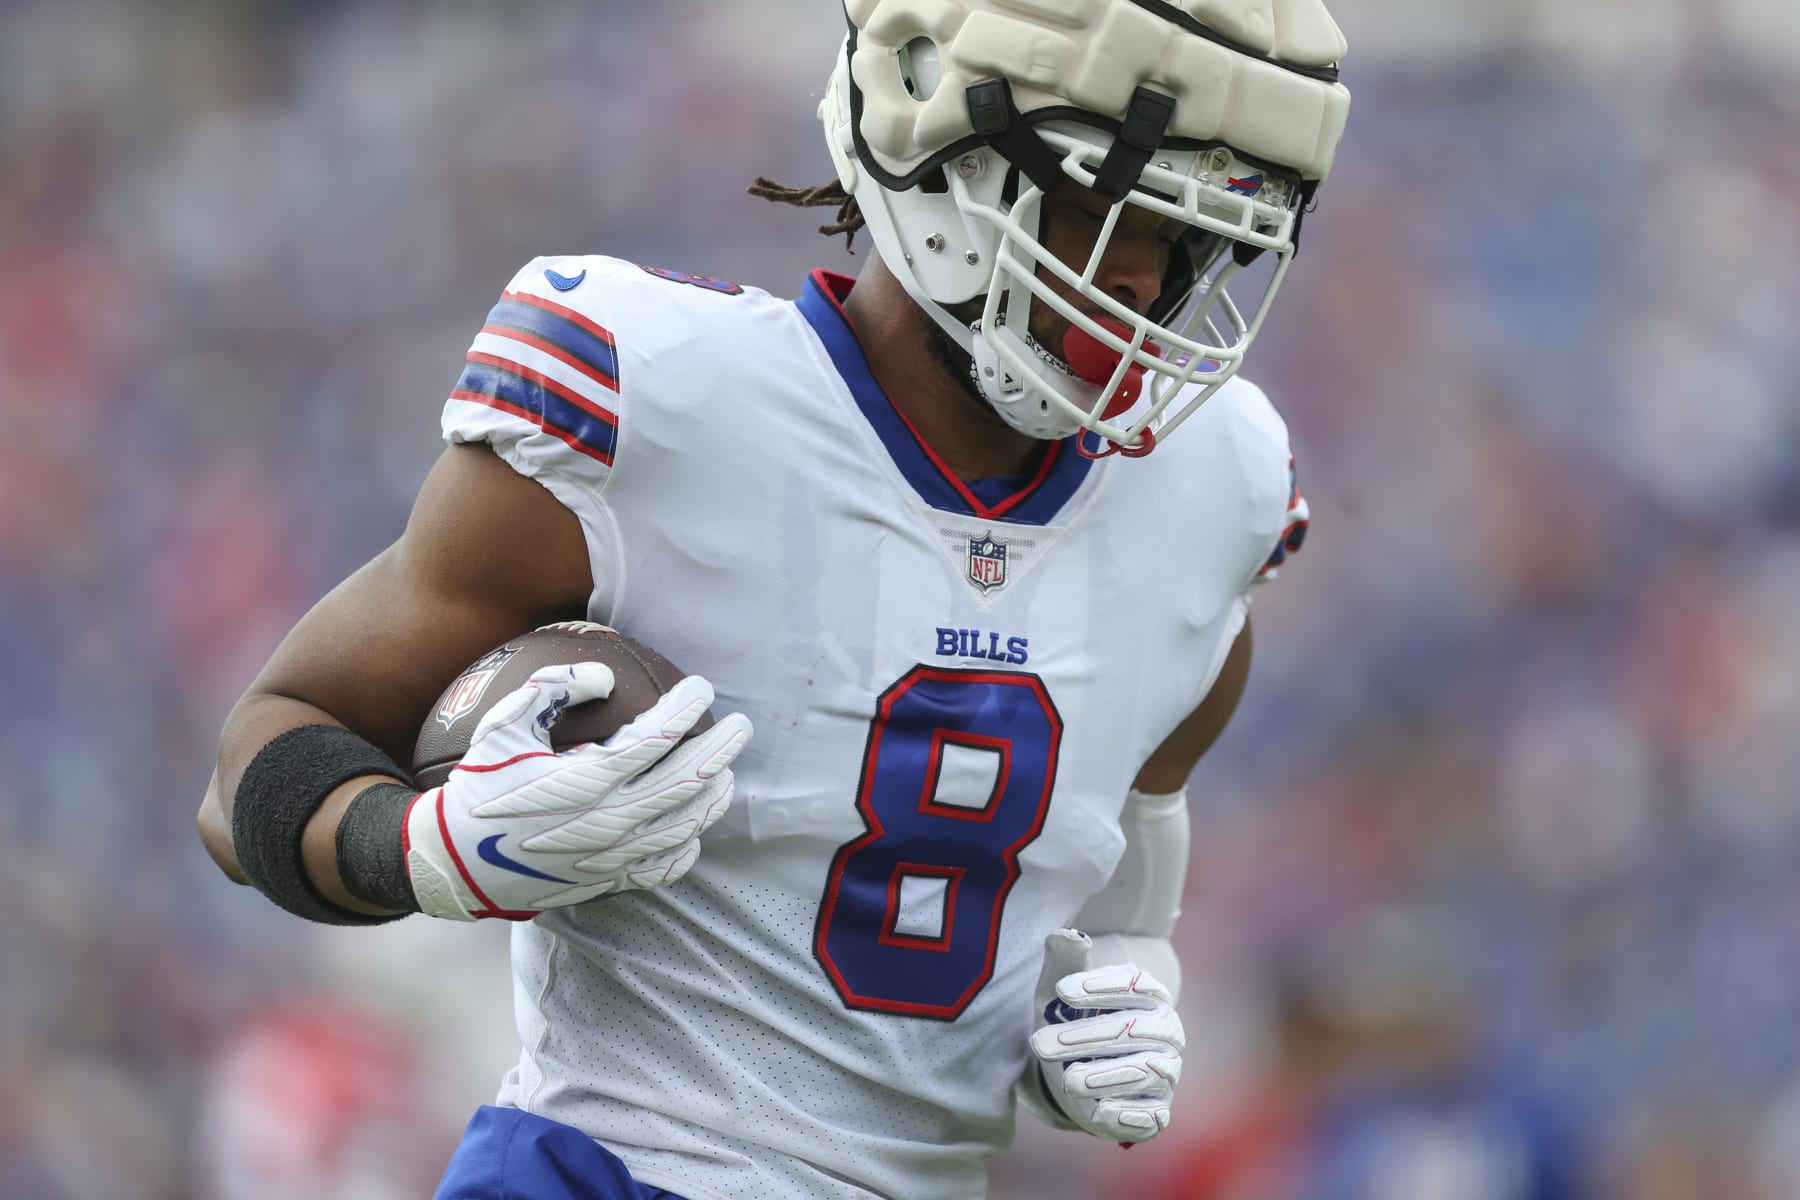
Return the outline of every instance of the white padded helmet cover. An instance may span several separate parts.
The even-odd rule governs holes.
[[[860,131],[874,167],[903,178],[973,133],[965,95],[969,85],[998,76],[1010,80],[1015,103],[1028,120],[1035,111],[1073,106],[1115,119],[1124,114],[1139,84],[1173,97],[1177,106],[1164,138],[1225,143],[1250,158],[1294,170],[1307,180],[1323,180],[1329,172],[1348,115],[1349,94],[1330,70],[1346,52],[1344,37],[1320,0],[846,0],[846,13],[858,32],[850,69],[862,98]],[[895,63],[901,49],[922,36],[935,42],[944,77],[933,93],[922,101],[909,94]],[[1221,41],[1183,25],[1197,21]]]

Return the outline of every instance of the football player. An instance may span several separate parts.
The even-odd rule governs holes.
[[[1183,1043],[1172,932],[1188,853],[1184,782],[1235,708],[1248,669],[1250,592],[1300,541],[1306,519],[1281,418],[1238,370],[1295,253],[1302,215],[1328,173],[1349,105],[1335,68],[1346,46],[1317,0],[848,0],[848,34],[819,111],[839,184],[793,196],[840,205],[839,231],[865,225],[877,251],[856,281],[816,271],[796,299],[602,256],[543,257],[517,272],[479,332],[442,416],[448,447],[425,481],[405,533],[304,617],[228,717],[200,828],[221,867],[303,918],[356,925],[405,915],[511,919],[521,1059],[466,1130],[440,1197],[968,1197],[984,1193],[984,1159],[1009,1144],[1017,1099],[1045,1121],[1117,1144],[1149,1140],[1167,1128]],[[472,659],[523,630],[570,617],[607,622],[698,670],[606,742],[553,753],[546,732],[564,706],[610,693],[603,664],[550,668],[491,705],[449,782],[420,794],[400,765],[438,692]],[[683,740],[709,706],[726,715]]]

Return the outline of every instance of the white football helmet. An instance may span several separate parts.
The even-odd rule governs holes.
[[[1086,428],[1129,455],[1146,453],[1238,370],[1295,253],[1302,212],[1329,171],[1348,114],[1349,94],[1336,78],[1346,42],[1320,0],[846,0],[849,33],[819,112],[841,183],[856,199],[879,252],[911,296],[973,358],[975,383],[1011,426],[1035,438],[1059,439]],[[1119,217],[1128,204],[1186,224],[1156,302],[1142,315],[1096,286],[1095,277]],[[1113,205],[1087,263],[1060,262],[1039,242],[1041,200],[1064,177],[1098,191]],[[1073,327],[1061,348],[1040,347],[1026,332],[1033,298],[1049,306]],[[970,325],[946,310],[984,295],[983,315]],[[1055,294],[1040,269],[1080,295],[1079,306]],[[1265,253],[1273,268],[1241,273]]]

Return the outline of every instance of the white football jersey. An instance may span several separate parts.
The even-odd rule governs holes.
[[[850,281],[816,272],[799,300],[601,257],[536,260],[519,273],[477,337],[443,420],[450,441],[484,442],[579,516],[594,568],[589,615],[648,643],[717,687],[717,710],[746,712],[757,733],[735,765],[736,799],[683,882],[553,911],[517,929],[512,947],[522,1056],[498,1100],[586,1131],[624,1160],[639,1179],[694,1200],[885,1197],[960,1200],[985,1193],[984,1160],[1010,1143],[1044,941],[1106,883],[1123,847],[1118,813],[1139,766],[1207,692],[1244,618],[1247,588],[1303,527],[1283,423],[1256,387],[1235,379],[1149,458],[1090,460],[1061,442],[1032,476],[964,484],[940,464],[874,382],[839,302]]]

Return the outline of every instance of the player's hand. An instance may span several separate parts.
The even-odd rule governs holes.
[[[1037,991],[1037,1005],[1043,1023],[1029,1040],[1049,1098],[1081,1129],[1119,1143],[1138,1143],[1152,1138],[1168,1126],[1174,1087],[1179,1077],[1185,1039],[1182,1024],[1165,986],[1131,964],[1087,969],[1091,939],[1074,929],[1059,929],[1046,938],[1046,956]]]
[[[554,752],[548,731],[567,706],[607,697],[615,684],[611,668],[597,662],[539,669],[522,687],[497,701],[480,721],[463,758],[444,784],[415,799],[406,820],[408,873],[421,912],[464,921],[480,917],[530,918],[542,911],[625,890],[663,886],[685,876],[700,852],[699,837],[727,811],[734,787],[729,765],[751,737],[751,724],[742,714],[732,713],[685,743],[681,740],[713,702],[713,688],[704,678],[689,676],[605,742]]]

